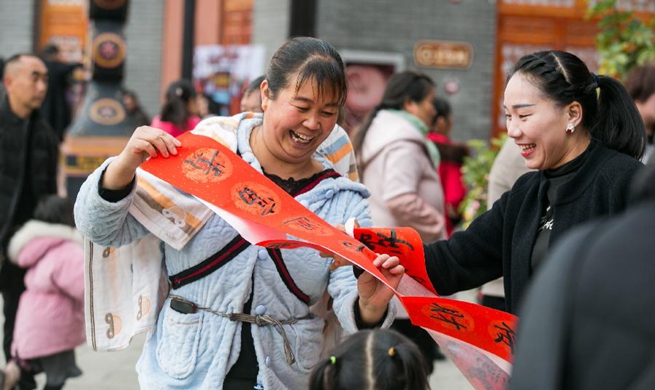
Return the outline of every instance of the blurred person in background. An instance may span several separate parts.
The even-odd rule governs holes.
[[[469,149],[466,144],[453,142],[451,138],[453,116],[450,103],[444,98],[436,96],[433,103],[436,111],[436,115],[427,138],[435,143],[439,152],[440,160],[438,171],[444,192],[445,209],[447,217],[446,222],[447,235],[450,236],[461,220],[461,214],[459,211],[459,205],[464,198],[467,191],[464,184],[461,170],[464,158],[469,156]]]
[[[244,90],[242,98],[240,103],[240,107],[242,112],[262,112],[261,103],[260,86],[265,77],[264,75],[258,77],[248,84]]]
[[[180,135],[189,130],[194,129],[201,119],[198,115],[197,95],[191,83],[186,80],[179,80],[170,84],[166,92],[165,102],[161,109],[160,114],[154,117],[152,121],[151,126],[162,130],[175,137]]]
[[[443,191],[440,180],[436,170],[440,162],[438,149],[427,137],[429,129],[433,122],[436,112],[433,103],[435,92],[434,81],[425,74],[413,71],[405,71],[393,75],[388,81],[382,100],[375,108],[365,123],[354,137],[354,146],[362,181],[372,192],[370,200],[374,226],[408,226],[417,230],[424,242],[429,243],[446,237],[445,225]]]
[[[197,102],[198,112],[198,116],[202,119],[204,119],[215,116],[225,116],[230,115],[226,106],[217,102],[209,95],[205,93],[198,93],[196,98]]]
[[[628,74],[625,84],[626,89],[635,102],[638,110],[644,122],[648,143],[642,162],[647,163],[653,151],[653,139],[655,131],[655,62],[647,65],[633,67]]]
[[[56,133],[60,142],[63,141],[67,127],[71,124],[72,109],[68,101],[68,91],[71,86],[73,72],[78,68],[83,66],[79,63],[65,63],[62,59],[60,50],[55,44],[48,44],[42,49],[41,56],[48,70],[48,87],[45,99],[41,108],[42,116]]]
[[[439,164],[439,153],[434,143],[427,138],[429,128],[433,123],[436,112],[434,105],[435,85],[430,76],[414,71],[406,71],[392,75],[388,81],[382,98],[360,130],[355,134],[354,145],[362,182],[371,190],[370,202],[373,225],[387,227],[406,226],[414,228],[426,244],[446,237],[443,190],[437,171]],[[423,354],[431,372],[437,355],[435,343],[427,332],[419,327],[412,325],[402,305],[398,304],[398,315],[392,327],[415,342]]]
[[[4,100],[5,96],[5,91],[3,79],[4,70],[5,62],[4,58],[0,57],[0,102]]]
[[[12,358],[0,374],[3,390],[13,389],[17,383],[20,390],[34,389],[32,375],[46,373],[45,390],[61,390],[67,379],[83,375],[76,363],[74,349],[85,342],[84,301],[84,253],[82,238],[75,228],[72,200],[55,195],[49,195],[40,199],[33,216],[12,238],[8,247],[8,258],[14,264],[27,271],[25,275],[26,290],[20,298],[12,347]]]
[[[48,71],[43,61],[34,54],[18,54],[7,59],[3,79],[6,90],[6,96],[0,103],[0,180],[3,184],[0,188],[0,258],[5,259],[8,242],[14,233],[26,222],[32,218],[39,199],[43,196],[57,193],[57,170],[59,159],[59,139],[40,114],[39,109],[46,95]],[[7,261],[3,261],[0,273],[0,288],[2,292],[4,320],[3,337],[3,350],[7,362],[11,357],[10,348],[13,340],[15,319],[20,297],[25,288],[24,280],[25,270]]]
[[[132,123],[135,128],[140,126],[144,126],[149,125],[151,121],[150,117],[146,114],[142,107],[136,94],[134,91],[125,89],[122,94],[122,99],[126,112],[127,119]]]
[[[209,107],[210,102],[210,98],[206,94],[202,93],[198,93],[196,97],[197,106],[198,110],[198,115],[201,119],[205,119],[209,117],[215,116],[216,114],[211,113]]]

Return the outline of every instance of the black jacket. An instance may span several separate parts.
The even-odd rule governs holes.
[[[36,204],[41,196],[57,193],[57,168],[59,151],[57,137],[47,124],[40,117],[38,111],[33,112],[28,122],[20,121],[11,111],[6,97],[0,104],[0,245],[3,249],[17,225],[31,218]],[[28,123],[29,137],[24,137],[24,123]]]
[[[547,263],[534,279],[521,310],[515,363],[509,390],[655,390],[655,361],[652,348],[655,343],[655,312],[652,308],[655,301],[653,238],[655,230],[655,201],[630,208],[625,214],[601,223],[588,223],[568,234],[553,251]]]
[[[543,172],[530,172],[520,177],[511,190],[504,194],[494,205],[492,209],[480,216],[464,231],[455,233],[449,240],[440,241],[425,246],[426,267],[430,278],[436,290],[443,295],[449,295],[458,291],[474,288],[504,275],[504,283],[507,309],[514,314],[531,274],[531,256],[542,212],[547,204],[547,180]],[[559,186],[552,206],[555,223],[551,232],[549,248],[567,231],[573,227],[596,217],[617,214],[626,208],[628,202],[629,184],[633,176],[644,165],[630,156],[609,149],[592,140],[593,147],[586,156],[583,164],[570,180]]]
[[[60,143],[64,138],[66,129],[71,124],[71,108],[67,100],[67,92],[71,85],[72,74],[75,69],[83,64],[75,63],[68,64],[57,61],[49,61],[44,61],[48,71],[48,86],[47,93],[41,108],[41,116],[50,126],[58,137]]]

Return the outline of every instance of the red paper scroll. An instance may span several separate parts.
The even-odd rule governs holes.
[[[383,253],[398,257],[401,263],[406,268],[406,274],[410,276],[434,294],[437,294],[429,279],[425,265],[423,245],[421,238],[413,228],[354,228],[354,237],[374,252],[379,253]]]
[[[515,316],[509,314],[466,302],[434,297],[399,295],[400,299],[414,325],[425,327],[468,342],[478,347],[491,352],[509,361],[514,351],[515,332],[514,330]],[[429,290],[437,294],[429,281],[425,264],[423,245],[418,233],[412,228],[354,228],[354,237],[376,253],[384,253],[399,257],[401,263],[407,269],[407,273]]]
[[[378,252],[398,256],[407,270],[407,274],[431,292],[436,292],[427,276],[422,244],[416,232],[409,228],[381,229],[356,229],[356,240],[323,221],[226,147],[208,137],[186,133],[179,138],[183,146],[178,148],[178,155],[167,158],[154,158],[143,164],[142,169],[216,207],[233,221],[245,221],[238,224],[242,230],[262,228],[253,244],[264,246],[289,248],[305,246],[342,256],[373,275],[390,287],[389,283],[372,262]],[[470,303],[440,298],[435,295],[425,296],[416,296],[404,294],[394,289],[408,313],[413,323],[470,344],[510,362],[514,343],[515,316]],[[271,235],[267,239],[267,232],[282,232],[297,239],[280,240],[278,235]],[[245,238],[249,236],[246,231],[239,231]]]
[[[360,242],[336,229],[315,215],[268,179],[252,168],[228,148],[207,137],[186,133],[179,137],[184,146],[178,148],[178,155],[167,158],[154,158],[142,164],[141,168],[174,186],[227,212],[238,218],[248,220],[307,241],[305,245],[338,254],[354,262],[379,279],[388,284],[386,279],[371,262],[377,256]],[[268,244],[277,247],[299,244],[280,242],[279,240]]]

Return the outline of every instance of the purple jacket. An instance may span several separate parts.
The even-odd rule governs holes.
[[[33,220],[28,222],[12,237],[9,247],[9,260],[23,268],[28,268],[25,278],[26,291],[21,296],[17,314],[11,355],[26,359],[38,358],[73,349],[85,341],[84,316],[83,304],[84,296],[84,258],[81,237],[73,227],[42,222]]]

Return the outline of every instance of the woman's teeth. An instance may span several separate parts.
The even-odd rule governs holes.
[[[529,151],[535,148],[536,146],[535,144],[532,144],[528,145],[519,145],[520,149],[524,152]]]
[[[291,135],[293,140],[297,142],[306,144],[312,141],[314,137],[310,137],[291,131]]]

